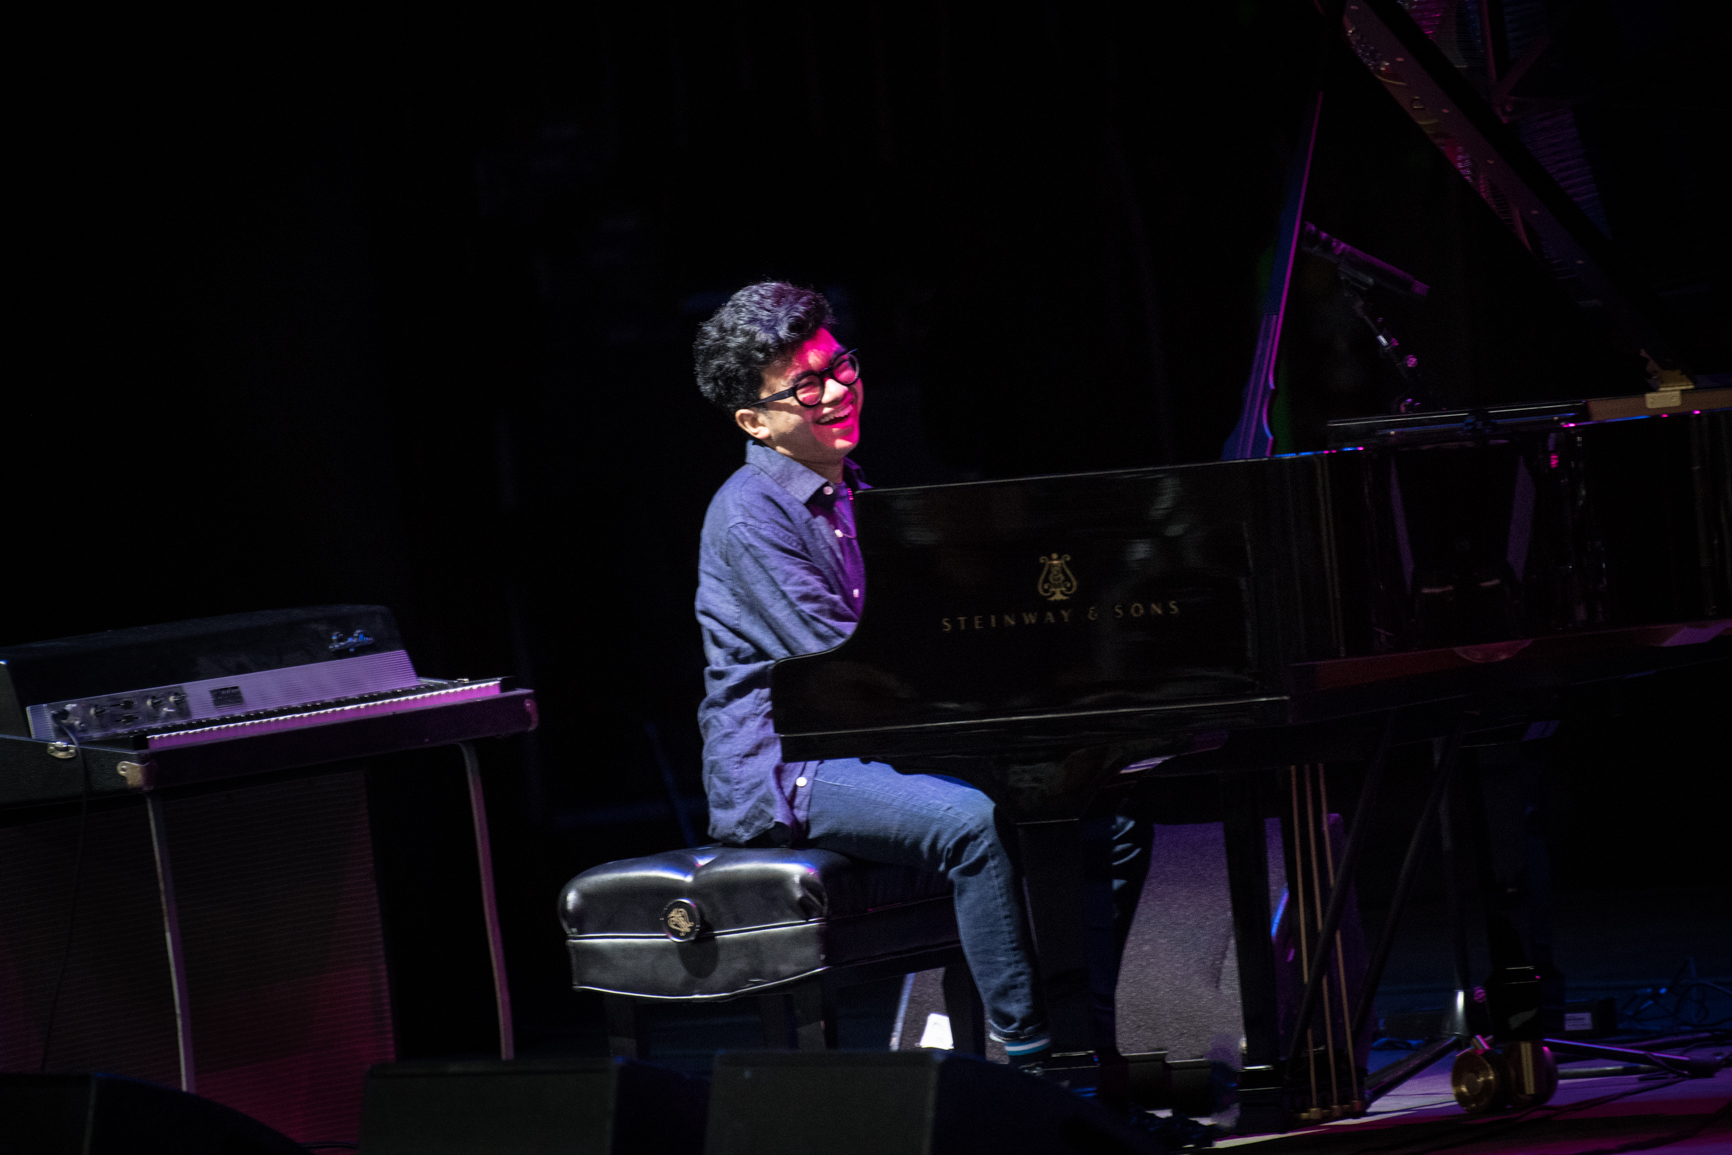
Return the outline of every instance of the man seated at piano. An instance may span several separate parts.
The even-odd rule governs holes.
[[[742,288],[700,328],[694,348],[698,386],[748,437],[744,464],[719,488],[708,509],[701,540],[696,610],[707,655],[706,694],[699,712],[712,837],[732,846],[813,846],[868,860],[919,867],[944,874],[952,882],[962,946],[980,991],[991,1033],[1018,1067],[1038,1072],[1051,1046],[1035,985],[1035,967],[1014,867],[995,825],[993,800],[959,780],[853,759],[784,763],[771,719],[770,666],[779,658],[828,650],[853,633],[866,590],[863,563],[855,535],[852,501],[867,486],[848,455],[859,442],[864,395],[859,360],[831,334],[832,314],[822,294],[785,283],[765,282]]]

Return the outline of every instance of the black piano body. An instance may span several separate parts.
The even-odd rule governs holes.
[[[1234,774],[1302,762],[1368,758],[1388,723],[1396,743],[1445,736],[1472,710],[1479,728],[1527,725],[1573,687],[1652,670],[1728,659],[1732,606],[1732,409],[1592,422],[1586,405],[1478,411],[1328,453],[868,492],[855,505],[869,588],[857,631],[832,651],[782,660],[771,673],[775,720],[785,758],[869,757],[909,771],[938,769],[979,784],[1019,826],[1029,902],[1058,1051],[1096,1050],[1085,1009],[1077,819],[1138,773],[1222,772],[1236,922],[1269,926],[1261,819],[1250,801],[1231,814]],[[1238,934],[1247,1031],[1246,1063],[1273,1073],[1279,1044],[1273,1000],[1267,934]]]
[[[869,588],[859,628],[834,650],[781,661],[772,675],[776,726],[788,759],[863,756],[883,759],[1007,750],[1048,751],[1132,741],[1157,753],[1178,753],[1197,734],[1296,724],[1370,712],[1420,697],[1477,691],[1494,667],[1528,668],[1552,650],[1675,648],[1732,615],[1732,493],[1728,493],[1732,410],[1615,422],[1541,421],[1540,427],[1461,432],[1427,443],[1137,470],[869,491],[855,505]]]

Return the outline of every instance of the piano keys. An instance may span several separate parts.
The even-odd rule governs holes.
[[[338,605],[236,614],[7,646],[0,650],[0,733],[27,734],[45,740],[87,741],[189,727],[196,724],[414,689],[420,684],[388,608],[377,606]]]
[[[238,614],[9,646],[0,650],[0,806],[43,803],[147,790],[333,762],[429,744],[458,743],[535,728],[534,695],[507,687],[503,679],[443,679],[420,677],[403,647],[390,609],[379,606],[321,606]]]

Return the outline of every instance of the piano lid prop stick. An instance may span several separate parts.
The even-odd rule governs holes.
[[[1309,991],[1311,958],[1308,946],[1304,875],[1304,842],[1306,826],[1302,820],[1298,798],[1299,771],[1297,766],[1289,766],[1290,797],[1294,843],[1292,850],[1294,868],[1291,877],[1291,887],[1296,903],[1296,924],[1298,928],[1301,978]],[[1300,1038],[1304,1038],[1308,1067],[1312,1108],[1319,1103],[1315,1065],[1315,1039],[1309,1022],[1296,1020],[1292,1047],[1289,1054],[1288,1069],[1293,1067]]]
[[[1274,242],[1274,258],[1266,286],[1256,349],[1251,370],[1242,395],[1242,408],[1238,423],[1223,446],[1222,460],[1268,457],[1274,440],[1267,421],[1268,407],[1275,388],[1275,372],[1281,329],[1295,255],[1299,241],[1302,215],[1323,96],[1320,84],[1303,120],[1288,179],[1287,197]]]

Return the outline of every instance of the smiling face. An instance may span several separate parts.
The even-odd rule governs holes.
[[[863,403],[862,380],[846,386],[823,376],[828,365],[845,350],[827,329],[821,328],[788,355],[764,369],[760,397],[770,396],[800,384],[802,380],[823,380],[824,392],[821,404],[807,409],[791,396],[760,407],[735,410],[736,421],[748,435],[836,482],[840,482],[842,461],[859,443],[859,418]]]

